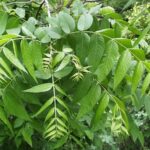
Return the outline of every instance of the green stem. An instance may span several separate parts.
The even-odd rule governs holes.
[[[55,83],[54,77],[54,73],[52,71],[52,79],[53,89],[52,87],[53,92],[54,106],[54,113],[56,126],[55,128],[57,133],[57,107],[56,96]]]

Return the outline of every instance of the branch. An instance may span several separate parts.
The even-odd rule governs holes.
[[[44,0],[45,4],[47,8],[47,12],[49,18],[51,15],[49,4],[48,0]]]
[[[90,3],[99,2],[101,1],[95,0],[86,0],[82,3]]]
[[[7,3],[5,4],[7,5],[20,4],[22,4],[32,3],[32,0],[30,0],[28,1],[17,2],[13,2]]]
[[[36,18],[38,18],[39,13],[42,7],[45,2],[44,0],[43,1],[40,5],[38,9],[36,14]]]
[[[70,7],[74,0],[70,0],[66,6],[67,8],[71,8]]]

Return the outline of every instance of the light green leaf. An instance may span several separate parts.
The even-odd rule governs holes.
[[[50,38],[55,39],[60,39],[62,37],[61,33],[62,35],[60,28],[54,27],[56,28],[46,28],[46,31]]]
[[[93,17],[89,14],[86,13],[86,14],[81,15],[78,21],[77,27],[79,28],[77,29],[81,31],[89,29],[92,25],[93,21]]]
[[[19,34],[21,30],[20,21],[18,17],[16,16],[12,16],[10,17],[9,15],[8,21],[6,22],[8,22],[6,27],[6,31],[8,34],[12,34],[19,35]]]
[[[50,25],[50,26],[55,27],[59,27],[59,18],[57,17],[49,16],[51,17],[47,17],[46,19]]]
[[[137,63],[132,79],[132,92],[136,92],[135,91],[141,79],[144,72],[144,67],[142,62],[141,61],[138,63]]]
[[[101,101],[100,101],[97,109],[94,117],[92,121],[92,122],[91,126],[92,124],[92,129],[95,130],[97,130],[99,125],[99,121],[100,121],[103,114],[106,108],[107,107],[109,102],[109,98],[108,94],[106,94],[102,97]]]
[[[48,133],[53,131],[56,127],[56,125],[52,125],[48,127],[44,133],[44,135]]]
[[[5,48],[3,48],[3,50],[4,54],[9,61],[19,69],[25,72],[26,74],[27,72],[24,67],[18,59],[16,56],[15,58],[15,56],[9,49]]]
[[[51,74],[50,70],[45,70],[47,71],[42,70],[38,70],[34,73],[36,73],[36,76],[37,78],[46,80],[51,78]]]
[[[65,57],[65,53],[63,52],[59,52],[54,58],[53,63],[52,61],[54,67],[56,65]]]
[[[46,132],[48,128],[49,130],[49,126],[50,128],[56,120],[55,118],[52,118],[46,127],[46,131],[44,132]]]
[[[132,40],[131,39],[123,38],[115,38],[115,40],[122,49],[130,48],[134,47],[132,45]]]
[[[69,111],[69,109],[67,105],[63,102],[63,100],[58,97],[56,97],[57,102],[64,107]]]
[[[27,41],[26,40],[22,40],[21,43],[21,51],[24,64],[26,67],[28,71],[35,81],[37,81],[35,76],[34,65],[33,67],[32,53],[30,52],[32,52]]]
[[[35,115],[32,116],[35,117],[42,113],[44,111],[53,103],[54,99],[53,97],[51,98],[44,103],[43,105]]]
[[[0,74],[4,76],[5,77],[10,79],[10,78],[5,71],[1,68],[0,69]]]
[[[75,27],[75,22],[73,18],[68,14],[63,12],[60,12],[58,16],[60,24],[61,27],[63,31],[67,34],[73,31],[74,31]]]
[[[103,4],[98,4],[100,5],[97,5],[93,7],[90,8],[89,13],[93,15],[97,15],[98,14],[100,9],[102,5]]]
[[[123,101],[122,101],[118,98],[115,96],[113,96],[113,99],[119,108],[120,110],[124,112],[126,109]]]
[[[5,35],[1,35],[0,38],[0,46],[8,42],[12,39],[16,38],[17,36],[18,35],[11,34],[7,34]]]
[[[57,127],[58,129],[59,130],[65,133],[68,133],[66,129],[61,126],[58,125]]]
[[[10,68],[5,61],[1,58],[0,59],[0,66],[2,66],[6,71],[6,73],[7,71],[12,78],[13,76],[12,72]]]
[[[150,73],[148,73],[145,78],[143,82],[142,89],[142,94],[144,95],[150,83]]]
[[[59,79],[60,79],[68,75],[72,72],[73,68],[73,67],[66,66],[66,67],[61,70],[54,73],[54,77],[58,78]]]
[[[109,6],[105,7],[104,7],[100,9],[100,14],[105,15],[110,14],[115,12],[114,8],[113,8]]]
[[[23,127],[22,134],[24,139],[32,148],[32,139],[33,129],[28,125],[29,126],[26,125],[24,129]]]
[[[70,56],[68,55],[65,57],[64,58],[58,67],[55,71],[56,72],[61,70],[69,64],[70,60]]]
[[[49,37],[47,32],[46,31],[47,28],[45,27],[40,27],[36,29],[34,33],[34,34],[41,42],[42,43],[49,43],[51,41],[50,37]]]
[[[25,10],[22,8],[18,8],[18,6],[15,10],[16,14],[21,18],[24,18],[25,16]]]
[[[4,32],[5,31],[7,22],[8,16],[6,12],[0,12],[0,34],[1,36]]]
[[[12,42],[14,54],[18,59],[19,57],[19,52],[16,41],[15,40],[13,41]]]
[[[46,92],[50,90],[52,90],[50,89],[54,86],[53,85],[52,83],[46,83],[38,85],[26,90],[24,90],[24,92],[35,93],[39,93]]]
[[[63,112],[58,108],[56,110],[60,116],[66,120],[67,122],[68,120],[68,119],[65,113]]]
[[[61,120],[62,119],[57,118],[57,122],[64,127],[67,128],[66,124]]]
[[[130,49],[132,54],[133,54],[134,58],[138,60],[142,60],[141,61],[145,60],[145,54],[144,50],[140,49]]]
[[[52,117],[55,111],[55,108],[51,108],[46,116],[45,121],[46,121]]]
[[[105,79],[112,69],[117,59],[119,54],[118,51],[118,45],[113,41],[109,41],[106,46],[106,55],[102,60],[102,61],[97,68],[95,72],[96,76],[97,74],[98,80],[99,82],[103,81]]]
[[[65,53],[69,53],[73,51],[73,49],[69,47],[63,47],[63,52]]]
[[[26,35],[31,37],[35,39],[35,36],[33,34],[35,30],[35,25],[32,21],[28,20],[29,21],[24,22],[22,26],[22,32]]]
[[[127,50],[125,51],[124,51],[119,59],[118,63],[117,64],[116,71],[115,69],[114,82],[114,89],[118,86],[125,76],[130,66],[132,56],[131,55],[129,51]]]
[[[52,132],[49,133],[50,133],[44,136],[45,138],[52,137],[53,135],[56,135],[56,130],[53,130]],[[54,137],[55,137],[55,136]]]
[[[56,90],[65,96],[67,96],[67,95],[64,90],[57,85],[55,83],[55,86]]]
[[[101,89],[100,89],[99,85],[93,85],[90,89],[87,95],[84,96],[80,101],[81,106],[80,107],[77,117],[77,119],[79,119],[91,111],[97,102],[100,98],[101,93]]]

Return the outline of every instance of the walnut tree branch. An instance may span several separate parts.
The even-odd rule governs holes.
[[[45,2],[46,8],[47,6],[47,12],[49,18],[51,15],[50,7],[49,4],[48,0],[44,0]]]
[[[36,18],[38,18],[38,16],[42,7],[45,2],[44,0],[43,1],[40,5],[38,9],[36,14]]]

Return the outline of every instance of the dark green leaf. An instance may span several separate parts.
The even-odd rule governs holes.
[[[89,51],[88,60],[88,65],[92,67],[91,68],[92,71],[96,69],[100,62],[104,52],[105,46],[104,40],[103,37],[97,34],[94,34],[91,38]]]
[[[99,85],[93,85],[90,89],[87,95],[84,96],[80,101],[81,106],[80,107],[77,117],[79,119],[91,111],[97,102],[100,98],[101,93],[101,89],[100,89]]]
[[[131,56],[130,52],[127,50],[123,52],[119,60],[115,71],[114,80],[114,89],[118,86],[125,76],[130,66],[132,56],[131,58]]]
[[[28,71],[35,81],[36,81],[35,73],[34,69],[33,62],[32,52],[29,46],[29,44],[26,40],[22,40],[21,43],[21,49],[23,60],[24,63]]]
[[[100,121],[103,114],[105,110],[108,105],[109,101],[109,97],[106,93],[102,98],[101,101],[100,101],[97,109],[94,117],[91,126],[92,124],[92,129],[95,130],[97,130],[99,125],[99,121]]]
[[[140,63],[137,63],[133,76],[132,81],[132,92],[136,92],[135,91],[141,79],[144,72],[144,67],[142,62],[138,62]]]
[[[18,117],[25,120],[30,120],[29,116],[26,110],[25,109],[23,104],[16,94],[11,88],[10,90],[6,90],[3,97],[4,106],[5,108],[10,114]]]
[[[99,82],[103,81],[105,79],[112,69],[118,57],[118,45],[113,41],[109,41],[106,46],[106,55],[102,60],[102,61],[97,68],[95,72],[96,76],[97,74],[98,80]]]

